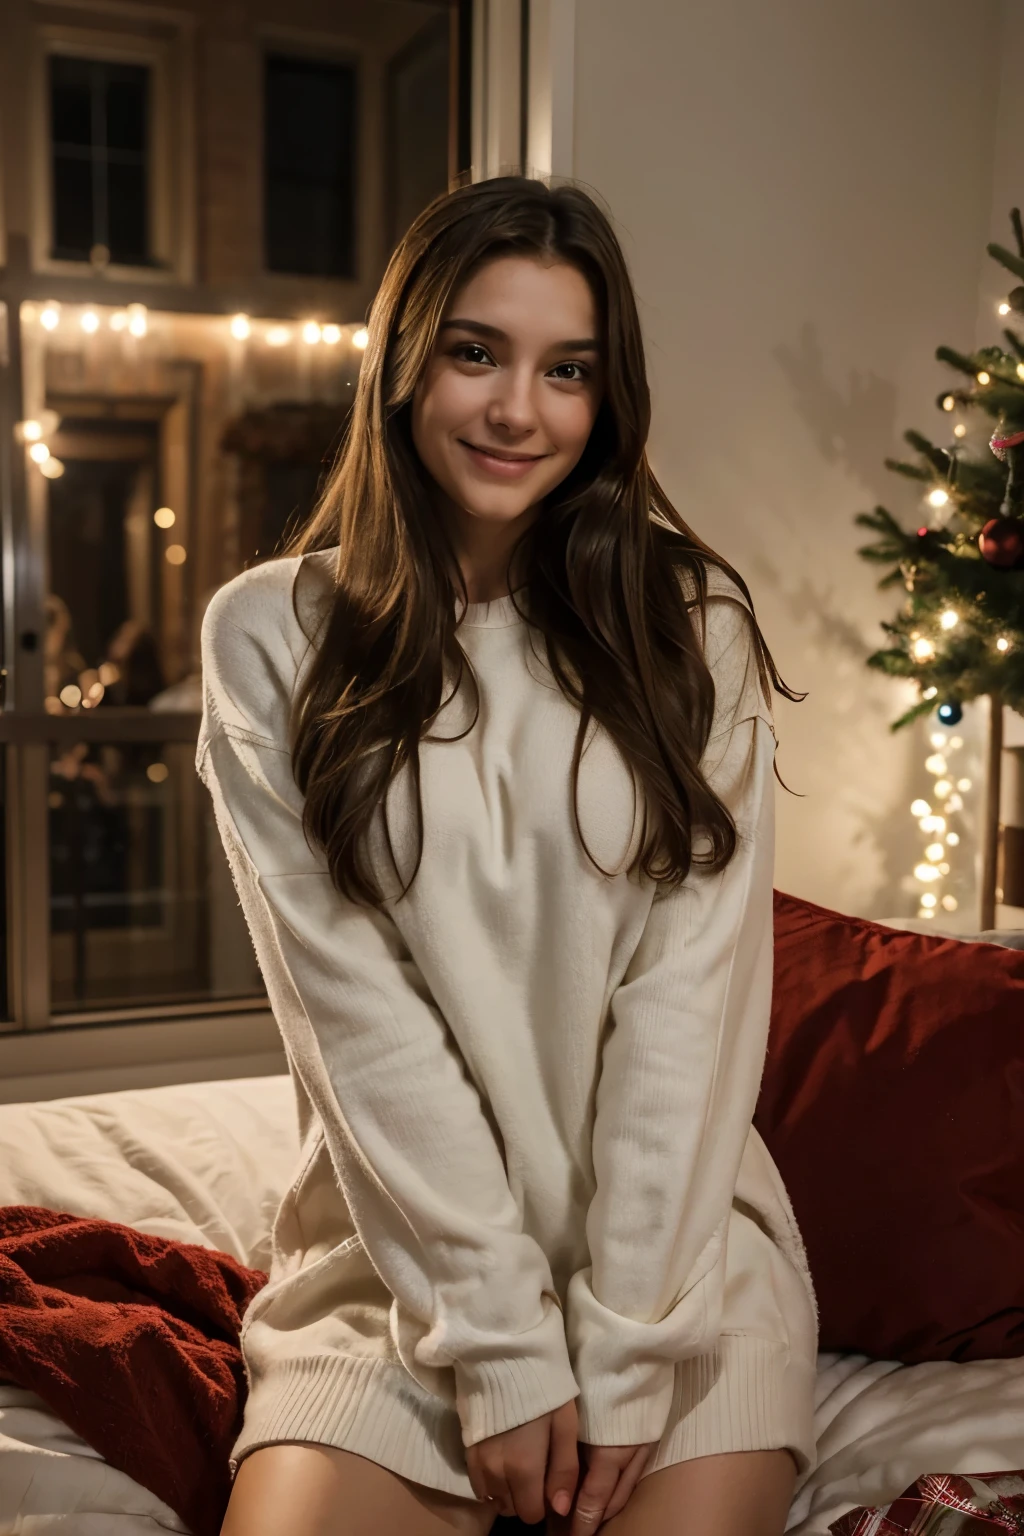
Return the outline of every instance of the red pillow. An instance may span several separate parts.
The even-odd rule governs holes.
[[[841,914],[778,891],[774,892],[775,970],[769,1051],[755,1121],[786,1183],[804,1239],[820,1307],[820,1347],[909,1362],[1024,1356],[1024,951],[910,932]]]

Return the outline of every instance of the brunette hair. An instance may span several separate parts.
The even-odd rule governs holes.
[[[361,370],[338,458],[312,520],[281,551],[282,558],[338,547],[332,599],[294,704],[291,745],[294,777],[305,798],[303,826],[308,839],[324,851],[333,883],[348,898],[381,908],[384,895],[367,859],[366,836],[394,778],[408,764],[414,779],[419,845],[404,897],[418,870],[424,848],[419,739],[441,709],[446,663],[458,689],[471,664],[457,638],[456,596],[467,602],[465,583],[441,521],[432,511],[436,488],[412,444],[411,403],[449,300],[485,261],[511,254],[569,262],[588,280],[598,310],[606,386],[586,448],[572,472],[546,497],[540,514],[515,548],[524,561],[529,621],[543,636],[549,665],[560,689],[581,711],[572,764],[575,806],[582,746],[592,717],[609,732],[635,774],[643,807],[642,836],[629,870],[675,886],[694,863],[692,826],[706,830],[713,850],[699,865],[717,871],[732,859],[737,835],[733,818],[702,777],[698,766],[713,722],[714,686],[689,610],[698,606],[703,629],[708,562],[726,572],[750,601],[744,580],[685,524],[652,473],[645,453],[651,406],[640,325],[629,271],[609,218],[583,188],[512,175],[457,186],[425,207],[396,247],[372,304]],[[760,685],[802,700],[781,681],[750,605]],[[687,603],[680,587],[684,571],[692,575],[696,595]]]

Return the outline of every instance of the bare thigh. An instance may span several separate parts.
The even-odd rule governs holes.
[[[307,1442],[281,1442],[252,1451],[240,1462],[220,1536],[347,1536],[381,1536],[381,1532],[401,1532],[403,1536],[488,1536],[496,1516],[488,1506],[416,1484],[353,1452]]]
[[[783,1536],[796,1480],[796,1464],[787,1450],[739,1452],[703,1457],[665,1467],[646,1476],[634,1489],[624,1509],[600,1527],[600,1536]],[[572,1522],[548,1513],[548,1536],[568,1536]]]

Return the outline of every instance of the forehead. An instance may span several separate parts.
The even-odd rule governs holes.
[[[597,311],[589,283],[578,269],[565,261],[513,255],[494,258],[483,265],[451,296],[442,318],[458,317],[486,321],[516,336],[536,339],[596,335]]]

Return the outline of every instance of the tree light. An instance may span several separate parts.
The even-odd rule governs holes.
[[[924,765],[926,770],[930,773],[937,775],[941,775],[946,772],[947,766],[945,758],[939,753],[935,753],[927,758]]]
[[[43,464],[50,456],[50,450],[45,443],[39,441],[32,444],[29,449],[29,456],[38,464]]]
[[[990,376],[988,372],[983,370],[977,374],[977,380],[979,384],[986,385],[990,383]]]
[[[925,638],[918,638],[913,644],[911,648],[912,654],[915,660],[920,661],[926,661],[932,659],[935,654],[935,649],[931,641]]]
[[[39,440],[43,435],[42,423],[38,420],[31,419],[21,422],[18,426],[17,431],[18,435],[23,442],[34,442]]]
[[[923,691],[923,698],[927,700],[936,696],[938,691],[935,686],[931,686]]]
[[[65,466],[63,462],[51,455],[41,464],[40,468],[43,476],[49,479],[56,479],[61,477],[65,471]]]
[[[248,316],[243,313],[238,313],[230,320],[230,335],[237,340],[244,340],[249,337],[251,328]]]
[[[1005,300],[998,305],[998,312],[1002,317],[1011,312],[1010,311],[1011,307]]]
[[[959,622],[959,616],[955,610],[947,609],[940,615],[940,623],[943,629],[948,630],[952,629]]]
[[[925,882],[930,882],[941,878],[939,869],[934,865],[926,863],[920,863],[915,867],[913,872],[915,877],[920,881]]]
[[[955,409],[956,402],[954,395],[947,395],[943,398],[942,407],[945,411],[950,412]]]
[[[917,817],[930,815],[931,811],[930,803],[921,798],[917,798],[912,804],[910,808],[913,815]]]
[[[941,800],[944,799],[951,794],[953,787],[951,781],[941,778],[936,781],[934,788],[936,796]],[[950,808],[957,808],[951,806]]]
[[[949,500],[948,492],[940,488],[936,488],[929,493],[927,499],[930,504],[935,507],[940,507],[946,505]]]
[[[940,843],[932,843],[925,850],[925,857],[930,861],[937,864],[942,858],[945,851],[944,846]]]
[[[954,428],[954,436],[961,440],[966,434],[967,429],[964,424],[958,423]]]
[[[996,641],[996,648],[1001,652],[1007,651],[1010,647],[1010,641],[1005,637],[999,637]]]
[[[948,846],[955,847],[959,845],[960,839],[958,834],[954,832],[950,832],[946,836],[945,840]]]

